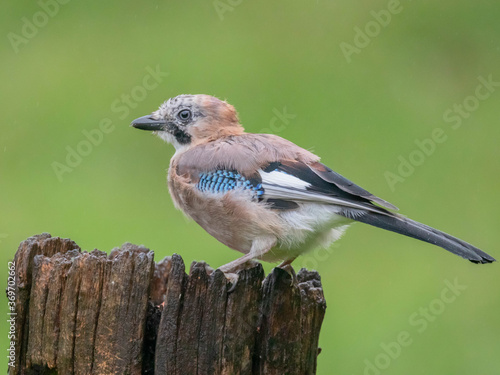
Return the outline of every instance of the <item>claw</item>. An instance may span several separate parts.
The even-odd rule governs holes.
[[[239,276],[237,273],[226,273],[224,274],[226,278],[231,284],[230,289],[229,287],[228,293],[229,293],[233,292],[236,286]]]
[[[291,275],[291,285],[297,284],[297,279],[296,274],[291,264],[287,264],[283,265],[279,265],[278,267],[284,270]]]

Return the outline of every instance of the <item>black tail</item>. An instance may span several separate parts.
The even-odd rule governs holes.
[[[352,210],[345,209],[341,214],[345,217],[377,227],[398,233],[439,246],[474,263],[490,263],[496,260],[494,258],[477,248],[466,242],[438,230],[399,215],[390,213],[386,214],[380,214],[366,211]]]

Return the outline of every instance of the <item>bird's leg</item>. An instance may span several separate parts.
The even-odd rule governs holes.
[[[268,252],[276,243],[276,237],[263,237],[257,239],[252,242],[252,246],[250,252],[239,258],[220,267],[219,268],[228,278],[235,281],[235,276],[236,272],[244,268],[245,264],[253,259],[260,258]]]
[[[291,264],[297,257],[298,256],[293,256],[295,257],[289,258],[285,260],[279,265],[277,266],[280,268],[284,268],[289,265],[291,265]]]
[[[251,251],[243,256],[222,266],[221,266],[217,269],[221,270],[224,274],[230,273],[234,273],[238,271],[243,268],[242,266],[249,261],[254,259],[255,256]]]

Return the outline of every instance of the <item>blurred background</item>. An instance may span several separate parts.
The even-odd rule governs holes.
[[[227,100],[239,110],[240,118],[248,132],[273,132],[321,155],[323,162],[371,192],[400,207],[402,214],[463,238],[499,258],[500,112],[500,4],[496,2],[444,1],[272,1],[225,0],[180,2],[168,1],[109,1],[103,3],[45,0],[38,2],[5,1],[0,4],[2,108],[0,147],[0,278],[5,286],[8,263],[22,240],[42,232],[73,239],[84,249],[109,250],[128,241],[154,249],[156,261],[177,251],[189,265],[193,260],[204,260],[216,268],[240,255],[222,245],[174,209],[164,180],[173,148],[152,135],[129,127],[131,120],[154,111],[163,100],[184,93],[207,93]],[[328,306],[321,334],[317,374],[498,374],[500,370],[499,264],[477,266],[434,246],[356,223],[333,248],[309,254],[295,261],[295,267],[315,268],[321,273]],[[7,324],[0,324],[0,342],[7,347]],[[7,311],[7,300],[2,295],[0,311]],[[0,356],[0,366],[6,368],[6,357]]]

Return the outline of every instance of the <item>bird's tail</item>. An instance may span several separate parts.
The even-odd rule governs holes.
[[[428,226],[404,217],[400,215],[391,213],[385,214],[358,210],[354,211],[350,210],[344,210],[341,214],[346,217],[380,228],[395,232],[410,237],[439,246],[474,263],[490,263],[496,260],[486,253],[468,243],[450,235]]]

